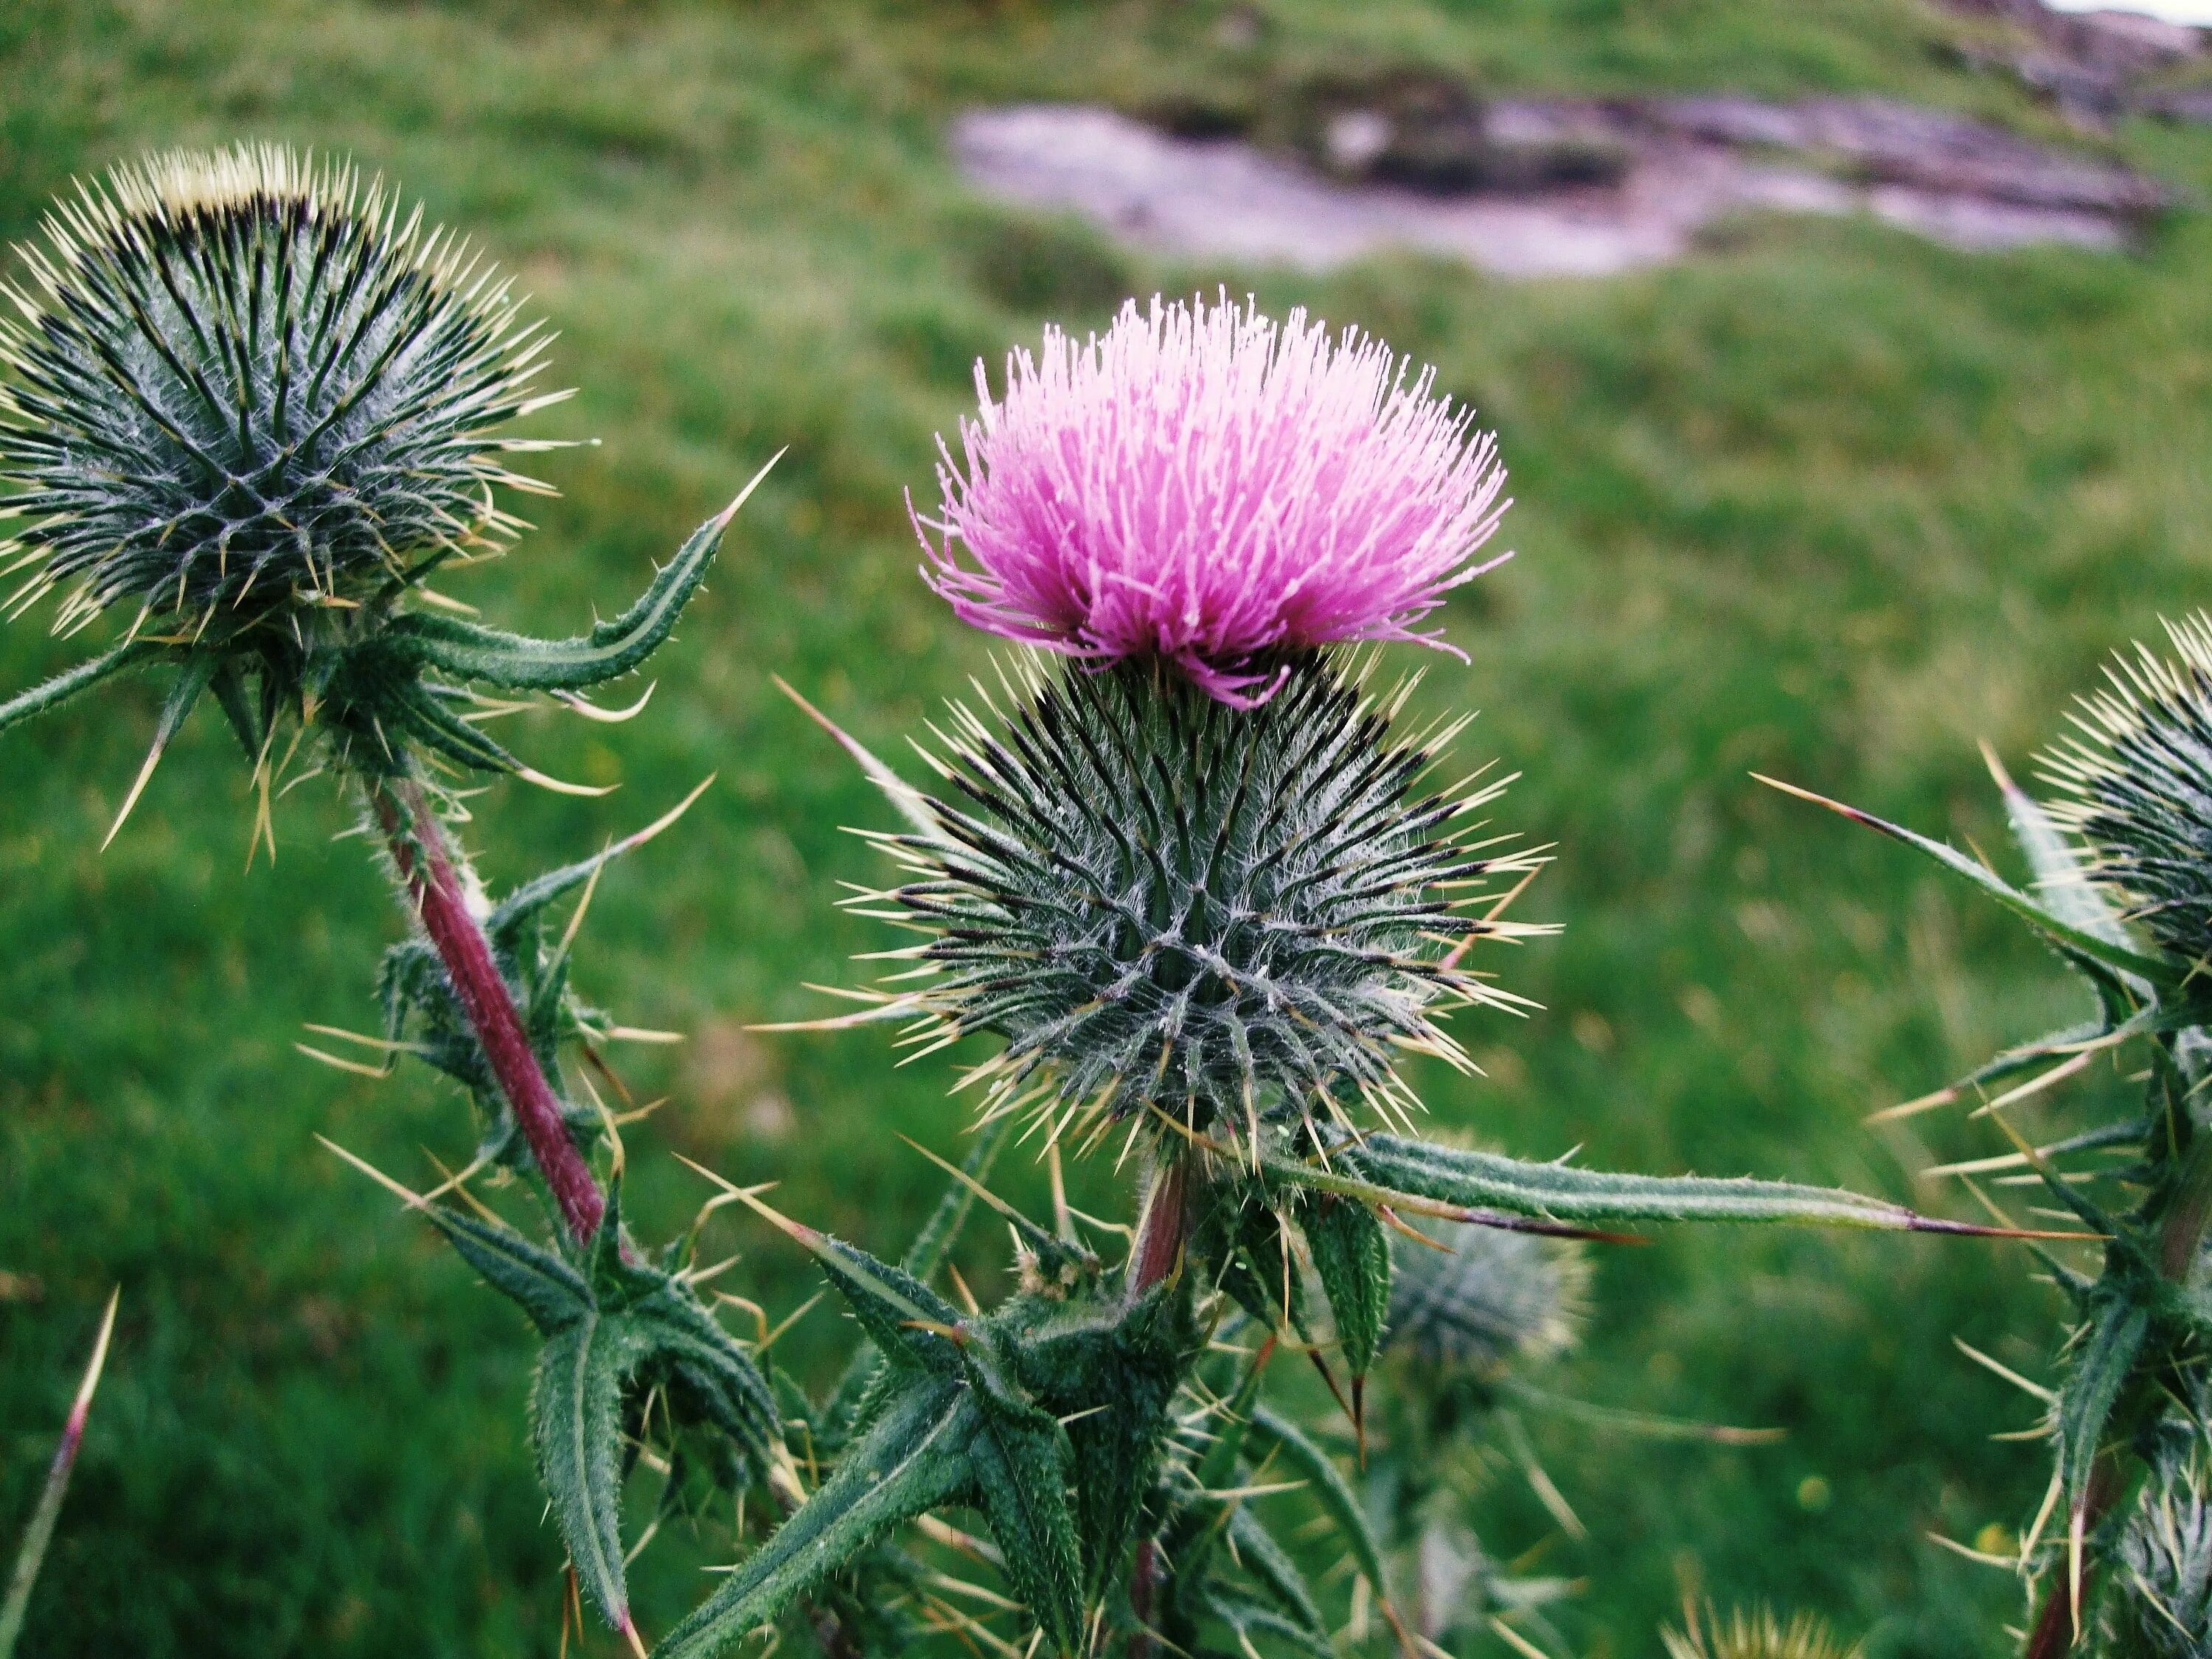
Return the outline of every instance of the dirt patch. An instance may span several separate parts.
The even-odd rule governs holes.
[[[1428,87],[1395,100],[1328,88],[1299,107],[1287,139],[1193,135],[1092,106],[1033,105],[971,112],[955,125],[952,149],[969,178],[990,196],[1030,207],[1073,210],[1127,240],[1166,252],[1328,268],[1392,246],[1449,254],[1503,276],[1598,275],[1680,258],[1714,221],[1752,210],[1835,215],[1861,211],[1955,246],[1993,250],[2046,241],[2118,250],[2143,220],[2172,204],[2169,191],[2139,174],[2027,142],[1982,124],[1887,100],[1831,99],[1784,105],[1724,97],[1603,102],[1454,100]]]

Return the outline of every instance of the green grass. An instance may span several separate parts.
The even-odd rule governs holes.
[[[939,143],[947,113],[977,99],[1156,95],[1197,76],[1249,72],[1203,3],[430,4],[15,2],[0,18],[0,232],[20,237],[67,178],[155,145],[265,137],[346,152],[393,175],[517,270],[562,332],[557,370],[584,390],[553,425],[604,444],[552,458],[541,530],[467,595],[540,629],[614,605],[777,447],[791,452],[744,514],[641,720],[618,731],[534,717],[513,736],[549,772],[624,787],[599,804],[495,788],[474,832],[489,878],[510,881],[654,814],[709,771],[721,781],[678,833],[609,874],[585,933],[584,988],[629,1018],[692,1038],[637,1061],[637,1085],[672,1101],[631,1143],[637,1214],[665,1233],[703,1196],[670,1148],[780,1189],[793,1212],[891,1249],[934,1187],[894,1130],[947,1149],[958,1136],[946,1056],[898,1071],[883,1036],[750,1038],[744,1024],[820,1011],[800,981],[852,981],[879,934],[832,907],[872,860],[838,825],[887,821],[849,766],[769,686],[780,672],[887,753],[988,657],[920,587],[902,491],[927,485],[933,435],[968,406],[969,365],[1060,320],[1097,324],[1122,293],[1229,285],[1381,331],[1496,424],[1513,475],[1512,563],[1467,593],[1449,622],[1473,663],[1431,662],[1426,699],[1482,710],[1470,747],[1525,772],[1502,817],[1559,852],[1530,908],[1567,930],[1498,964],[1547,1012],[1465,1027],[1487,1079],[1420,1078],[1437,1117],[1514,1152],[1644,1169],[1819,1178],[1977,1213],[1966,1196],[1912,1187],[1912,1167],[1996,1146],[1951,1119],[1869,1133],[1859,1119],[2075,1011],[2044,957],[1907,854],[1757,787],[1769,771],[1996,850],[2002,832],[1973,747],[1986,736],[2021,770],[2106,651],[2204,599],[2212,532],[2212,222],[2181,215],[2134,258],[2057,252],[1973,258],[1858,222],[1749,222],[1672,270],[1516,287],[1440,263],[1380,258],[1328,278],[1155,264],[970,199]],[[153,694],[137,688],[0,742],[0,1268],[39,1282],[0,1301],[0,1535],[26,1513],[107,1286],[125,1287],[115,1356],[25,1641],[25,1655],[554,1654],[561,1557],[527,1464],[523,1324],[386,1198],[313,1145],[320,1131],[413,1180],[469,1150],[465,1108],[421,1073],[373,1087],[294,1054],[301,1021],[363,1024],[376,953],[398,922],[339,802],[312,784],[284,803],[280,860],[248,872],[242,769],[212,723],[187,734],[113,848],[94,851],[151,732]],[[1577,1622],[1589,1655],[1649,1654],[1686,1573],[1711,1595],[1817,1607],[1885,1659],[2000,1654],[2015,1588],[1924,1540],[2023,1521],[2041,1493],[2037,1449],[1990,1443],[2033,1408],[1953,1350],[1953,1334],[2040,1376],[2056,1308],[2018,1249],[1942,1240],[1683,1232],[1603,1261],[1593,1340],[1559,1385],[1595,1401],[1790,1430],[1778,1448],[1662,1445],[1540,1423],[1539,1443],[1593,1535],[1547,1559],[1590,1581]],[[1429,58],[1527,90],[1890,90],[2049,130],[2049,118],[1937,51],[1950,24],[1905,0],[1750,9],[1717,0],[1277,1],[1272,53]],[[651,1633],[696,1599],[716,1541],[678,1538],[644,1558],[637,1605]],[[2202,195],[2212,191],[2212,134],[2136,128],[2117,149]],[[815,1288],[793,1249],[733,1224],[741,1280],[782,1312]],[[76,650],[25,624],[0,635],[0,685],[18,685]],[[1501,1486],[1489,1532],[1509,1554],[1546,1532],[1534,1502]],[[786,1339],[802,1369],[831,1363],[839,1322],[817,1312]],[[2033,1127],[2119,1098],[2109,1078],[2021,1117]],[[1080,1172],[1091,1207],[1122,1203],[1099,1168]]]

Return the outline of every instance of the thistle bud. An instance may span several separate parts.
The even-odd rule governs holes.
[[[1478,809],[1492,791],[1426,788],[1431,748],[1392,733],[1395,702],[1377,705],[1340,663],[1308,653],[1283,664],[1279,693],[1255,708],[1234,708],[1156,659],[1030,678],[1002,726],[961,710],[943,771],[961,799],[931,803],[940,829],[889,842],[914,878],[889,895],[898,915],[934,933],[897,990],[943,1038],[994,1031],[1007,1043],[981,1070],[994,1111],[1025,1104],[1077,1136],[1136,1115],[1235,1139],[1270,1122],[1328,1117],[1363,1094],[1388,1114],[1403,1094],[1395,1061],[1407,1048],[1467,1062],[1437,1020],[1452,1006],[1516,1001],[1461,965],[1460,945],[1492,925],[1466,913],[1490,877],[1531,866],[1482,842]]]
[[[135,605],[142,623],[201,639],[249,630],[298,606],[354,601],[426,560],[494,544],[516,526],[494,503],[493,486],[536,487],[501,464],[501,452],[532,446],[492,436],[492,428],[547,400],[528,396],[544,336],[520,323],[507,284],[441,229],[427,233],[379,182],[362,186],[351,168],[266,146],[206,155],[174,152],[81,189],[46,218],[45,246],[24,249],[28,278],[3,290],[20,316],[0,325],[0,479],[13,486],[15,611],[67,584],[57,627],[69,629],[114,604]]]
[[[1800,1611],[1784,1623],[1767,1607],[1751,1612],[1737,1607],[1725,1620],[1709,1605],[1701,1616],[1693,1604],[1686,1608],[1684,1629],[1663,1629],[1662,1635],[1668,1659],[1858,1659],[1863,1650],[1860,1644],[1845,1644],[1814,1615]]]
[[[2116,1548],[2116,1570],[2105,1614],[2114,1651],[2149,1659],[2199,1659],[2212,1650],[2212,1449],[2204,1424],[2193,1413],[2176,1412],[2163,1425],[2150,1469]]]
[[[2088,871],[2163,947],[2191,962],[2212,953],[2212,617],[2200,615],[2166,628],[2179,660],[2165,660],[2139,644],[2135,659],[2118,659],[2107,672],[2107,688],[2082,700],[2075,733],[2045,757],[2045,774],[2063,793],[2051,815],[2079,837],[2087,853]]]
[[[1438,1248],[1425,1248],[1402,1238],[1394,1239],[1389,1347],[1410,1354],[1432,1370],[1488,1371],[1517,1361],[1538,1359],[1564,1352],[1577,1340],[1586,1312],[1589,1269],[1587,1255],[1573,1243],[1477,1226],[1453,1226]]]

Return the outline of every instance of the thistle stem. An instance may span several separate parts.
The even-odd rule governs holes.
[[[426,935],[447,969],[459,1003],[510,1107],[570,1234],[578,1243],[588,1241],[598,1232],[605,1200],[582,1153],[570,1137],[559,1101],[536,1056],[508,985],[497,968],[488,938],[466,902],[453,851],[418,781],[404,778],[389,786],[371,786],[371,799],[397,866],[406,883]]]
[[[1189,1158],[1171,1157],[1158,1170],[1152,1183],[1133,1251],[1127,1293],[1132,1301],[1172,1275],[1181,1258],[1189,1225]]]

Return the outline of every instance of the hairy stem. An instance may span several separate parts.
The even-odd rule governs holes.
[[[410,779],[371,787],[370,797],[394,860],[412,897],[426,935],[444,964],[459,1001],[572,1237],[582,1243],[596,1235],[605,1210],[605,1197],[564,1121],[561,1104],[531,1044],[520,1015],[480,923],[466,902],[454,853],[419,783]]]

